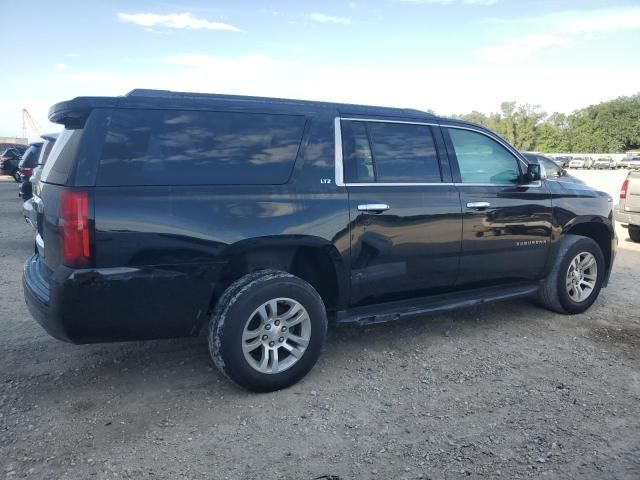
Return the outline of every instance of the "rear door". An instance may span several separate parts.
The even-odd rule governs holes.
[[[552,231],[552,209],[550,192],[545,182],[523,185],[520,181],[525,164],[505,142],[483,130],[451,125],[443,130],[453,170],[453,176],[459,188],[463,213],[463,233],[459,284],[483,286],[490,283],[539,278],[543,271],[547,258]]]
[[[461,211],[458,193],[451,181],[451,175],[439,130],[436,125],[376,119],[343,118],[336,121],[337,145],[337,183],[343,183],[347,188],[349,197],[351,250],[351,304],[374,303],[390,299],[437,292],[453,285],[457,277],[461,234]]]

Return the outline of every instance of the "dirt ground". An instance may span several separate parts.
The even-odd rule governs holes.
[[[15,183],[3,179],[0,188],[0,478],[83,479],[143,478],[172,479],[363,479],[546,478],[639,479],[640,468],[640,245],[631,243],[621,228],[619,250],[611,283],[588,313],[572,317],[553,314],[524,299],[391,325],[331,331],[320,362],[302,382],[282,392],[252,395],[230,384],[214,368],[202,338],[80,346],[63,343],[49,337],[29,315],[22,298],[21,266],[34,247],[29,227],[22,221]]]

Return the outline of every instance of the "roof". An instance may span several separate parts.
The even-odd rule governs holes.
[[[55,123],[67,124],[86,118],[90,111],[96,108],[164,108],[177,109],[181,108],[198,109],[221,107],[230,107],[240,110],[251,110],[257,107],[263,110],[298,113],[309,113],[315,111],[338,111],[342,114],[363,115],[397,116],[419,118],[435,118],[434,114],[414,109],[408,109],[303,100],[250,96],[181,92],[162,90],[136,89],[123,96],[119,97],[77,97],[71,100],[58,103],[52,106],[49,112],[49,120]]]

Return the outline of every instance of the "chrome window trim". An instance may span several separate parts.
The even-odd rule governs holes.
[[[364,187],[379,186],[457,186],[513,187],[518,186],[538,188],[542,185],[541,181],[529,184],[522,185],[514,184],[472,183],[430,182],[405,183],[401,182],[395,183],[370,182],[364,183],[344,183],[343,157],[341,129],[341,120],[352,121],[407,124],[432,126],[463,129],[479,133],[499,143],[505,148],[519,161],[524,165],[528,165],[509,144],[488,134],[476,128],[429,122],[418,122],[410,121],[344,117],[334,117],[334,132],[335,184],[338,186],[349,187],[366,186]]]

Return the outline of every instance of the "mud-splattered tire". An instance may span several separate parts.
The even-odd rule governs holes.
[[[566,235],[558,251],[556,263],[541,287],[538,296],[540,303],[545,307],[553,311],[564,314],[576,314],[584,312],[595,302],[601,289],[606,272],[606,267],[603,253],[597,243],[590,238],[577,235]],[[590,258],[590,255],[595,262],[595,268],[586,271],[585,277],[594,278],[592,287],[584,299],[580,300],[573,298],[569,279],[571,271],[572,262]],[[596,272],[591,274],[588,272]]]
[[[327,327],[327,317],[322,299],[313,287],[305,281],[286,272],[273,270],[263,270],[242,277],[229,287],[220,297],[210,319],[208,331],[208,343],[211,356],[217,367],[230,379],[242,387],[258,392],[268,392],[285,388],[297,382],[309,372],[318,359],[325,339]]]

